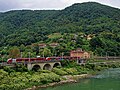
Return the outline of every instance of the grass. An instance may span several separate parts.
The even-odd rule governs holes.
[[[47,36],[52,39],[57,38],[61,38],[63,36],[59,33],[54,33]]]

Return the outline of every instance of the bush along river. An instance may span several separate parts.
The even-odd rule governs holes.
[[[41,88],[37,90],[120,90],[120,68],[112,68],[110,69],[104,70],[99,73],[99,75],[94,76],[90,78],[82,79],[80,79],[78,83],[62,84],[62,85],[45,88]]]

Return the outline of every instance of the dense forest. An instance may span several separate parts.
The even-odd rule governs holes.
[[[53,55],[55,51],[50,47],[49,46],[50,43],[59,43],[59,46],[55,48],[57,55],[59,55],[63,52],[64,52],[66,56],[68,51],[78,48],[82,48],[83,50],[90,51],[94,52],[94,54],[99,55],[106,55],[106,51],[109,56],[119,56],[120,54],[120,9],[119,9],[104,5],[94,2],[88,2],[84,3],[79,3],[73,4],[73,5],[62,10],[20,10],[10,11],[2,13],[1,11],[0,16],[0,53],[1,57],[8,57],[9,52],[14,48],[18,48],[21,52],[23,52],[25,57],[27,57],[27,52],[31,52],[32,56],[33,54],[33,57],[40,54],[44,51],[48,52],[49,50],[49,55]],[[49,45],[44,49],[39,49],[38,44],[40,44],[41,43],[45,43]]]

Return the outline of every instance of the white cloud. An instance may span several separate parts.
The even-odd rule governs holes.
[[[120,0],[96,0],[96,1],[101,3],[107,5],[115,7],[120,8]]]
[[[120,0],[0,0],[0,11],[4,11],[12,9],[62,9],[75,3],[79,3],[91,1],[96,1],[104,4],[113,6],[118,7],[120,8]]]

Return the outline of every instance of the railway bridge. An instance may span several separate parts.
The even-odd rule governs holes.
[[[29,70],[36,70],[36,71],[40,69],[43,70],[51,70],[55,67],[59,67],[57,66],[61,67],[61,62],[59,61],[54,61],[56,60],[53,61],[52,59],[51,61],[47,61],[35,62],[29,62],[17,63],[20,64],[24,64],[27,68]],[[9,64],[5,63],[0,63],[0,68],[1,68],[5,66],[12,67],[16,67],[16,63]]]
[[[45,61],[43,62],[38,62],[28,63],[26,64],[29,71],[30,70],[39,70],[37,69],[46,70],[51,70],[55,67],[61,66],[61,62],[59,61],[51,61],[47,62],[49,61]]]

